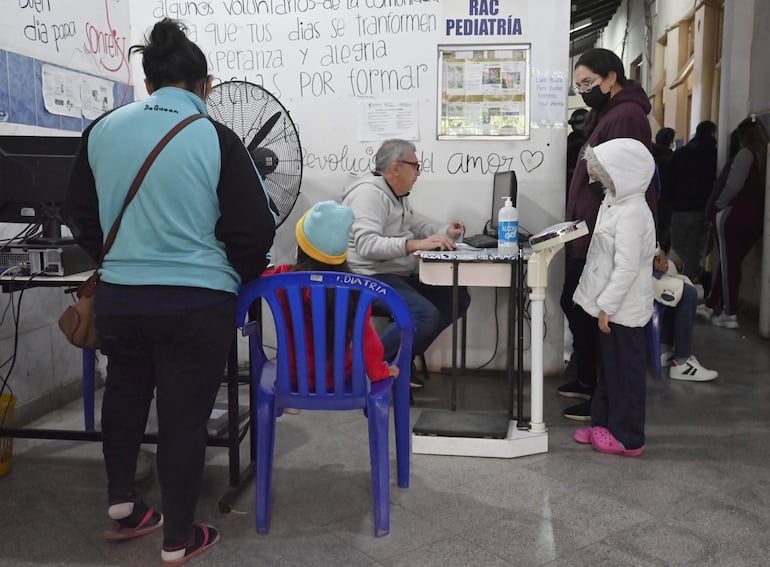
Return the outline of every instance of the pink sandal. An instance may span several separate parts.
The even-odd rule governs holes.
[[[591,444],[593,427],[586,427],[575,430],[573,437],[574,441],[580,444]]]
[[[641,455],[644,450],[644,446],[636,449],[626,449],[612,434],[606,427],[594,427],[591,433],[591,442],[593,446],[597,451],[608,454],[614,454],[633,457]]]
[[[104,532],[104,538],[108,540],[125,540],[149,534],[161,529],[163,525],[163,515],[151,508],[149,508],[144,516],[137,526],[131,528],[120,523],[120,521],[116,521],[114,530],[110,531]]]
[[[174,567],[182,565],[186,563],[191,559],[207,550],[218,542],[221,536],[218,530],[211,525],[203,524],[194,524],[195,535],[190,545],[186,547],[168,548],[164,545],[161,552],[162,564],[167,567]]]

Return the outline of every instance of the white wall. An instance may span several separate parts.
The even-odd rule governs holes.
[[[290,228],[301,213],[316,200],[339,197],[354,168],[346,165],[332,170],[327,164],[344,154],[360,162],[369,159],[379,142],[359,140],[357,103],[367,100],[415,100],[419,109],[419,136],[415,141],[425,169],[412,198],[416,207],[438,218],[462,217],[472,232],[479,232],[491,209],[491,174],[497,169],[516,169],[519,181],[521,226],[535,232],[563,219],[568,53],[569,2],[565,0],[523,0],[506,4],[506,9],[522,22],[522,34],[510,38],[444,37],[443,13],[468,11],[468,2],[430,0],[421,2],[373,0],[329,0],[312,11],[295,14],[228,15],[226,8],[258,6],[254,0],[223,0],[215,2],[80,0],[76,3],[46,2],[25,8],[16,5],[5,12],[0,27],[0,49],[136,86],[135,97],[145,97],[139,56],[130,66],[124,57],[126,44],[139,43],[144,32],[162,15],[179,16],[195,30],[195,39],[208,54],[260,51],[268,68],[253,69],[245,62],[221,65],[212,72],[221,80],[236,78],[262,83],[278,95],[298,125],[305,153],[305,172],[300,199],[290,219],[280,230],[274,252],[277,261],[291,261],[295,244]],[[555,121],[538,120],[526,141],[436,141],[437,44],[491,43],[531,43],[531,68],[534,76],[563,80],[552,100],[531,88],[533,107],[551,109],[545,113],[533,112],[533,118],[556,115]],[[80,352],[65,344],[55,322],[69,298],[56,289],[25,291],[20,324],[19,355],[11,383],[22,405],[36,399],[57,400],[62,386],[80,381]],[[469,367],[485,362],[493,352],[494,328],[490,326],[495,290],[475,289],[469,320]],[[558,303],[562,279],[562,263],[558,257],[551,267],[552,286],[547,301],[545,372],[557,372],[562,366],[562,318]],[[353,70],[395,69],[402,76],[411,71],[414,81],[404,79],[398,88],[376,88],[367,96],[351,93],[347,75]],[[383,31],[362,37],[356,26],[377,16],[396,17],[420,13],[429,24],[426,31],[403,33]],[[318,58],[329,49],[358,45],[372,41],[387,51],[375,59],[322,66]],[[0,134],[72,134],[59,127],[9,122],[0,122]],[[315,94],[301,86],[303,76],[329,72],[331,91]],[[428,354],[433,368],[450,361],[450,343],[446,333]],[[14,327],[7,319],[0,331],[0,353],[5,359],[13,348]],[[51,29],[74,20],[76,34],[56,43]],[[317,29],[319,37],[295,42],[288,38],[300,21],[300,27]],[[115,38],[129,37],[119,53],[107,46],[105,31],[115,30]],[[39,30],[42,24],[52,35],[27,38],[30,23]],[[27,76],[30,97],[39,95],[39,78]],[[505,322],[505,294],[500,292],[499,319]],[[214,14],[194,16],[184,10],[210,8]],[[492,366],[502,367],[506,360],[499,354]],[[260,41],[269,29],[270,41]],[[292,6],[310,5],[302,0]]]
[[[449,0],[416,2],[373,0],[330,0],[300,14],[280,14],[266,9],[267,3],[228,0],[209,4],[213,13],[185,14],[181,19],[189,26],[192,36],[214,64],[211,71],[220,80],[235,78],[262,84],[279,97],[298,127],[304,153],[302,192],[289,220],[279,230],[273,257],[279,262],[291,261],[296,244],[291,230],[295,221],[312,203],[322,199],[339,199],[352,174],[364,173],[356,164],[369,161],[381,141],[360,139],[359,104],[368,100],[409,100],[417,103],[419,116],[418,154],[424,170],[411,196],[414,207],[438,219],[463,218],[472,233],[480,232],[491,208],[492,174],[498,169],[515,169],[519,182],[520,224],[534,232],[563,219],[566,136],[565,123],[569,8],[568,0],[524,0],[499,4],[504,15],[521,19],[523,34],[511,36],[446,36],[446,19],[457,15],[474,20],[467,1]],[[502,44],[531,44],[532,75],[563,78],[563,88],[557,89],[558,123],[533,127],[529,141],[440,141],[436,140],[437,86],[437,45]],[[494,329],[489,326],[494,290],[475,289],[469,320],[469,367],[487,361],[493,349]],[[562,326],[558,298],[562,280],[561,262],[555,261],[552,273],[553,288],[549,294],[547,327],[546,372],[560,368]],[[157,2],[153,0],[131,1],[132,43],[139,42],[146,29],[169,10],[193,3]],[[402,79],[399,86],[382,87],[377,81],[366,94],[351,88],[350,76],[365,77],[372,70],[395,70]],[[364,44],[375,47],[379,53],[365,61],[329,62],[321,59],[330,52]],[[430,366],[446,365],[450,359],[448,332],[428,353]],[[246,63],[245,53],[256,51],[271,59],[267,68],[253,69]],[[423,26],[419,31],[398,31],[385,25],[405,22],[411,16]],[[317,72],[326,77],[326,89],[311,89],[302,82]],[[142,97],[141,72],[135,72],[136,96]],[[327,164],[345,154],[349,159],[336,168]],[[229,7],[245,6],[247,14],[229,14]],[[222,64],[228,55],[240,53],[243,60]],[[271,37],[263,41],[252,41],[252,33]],[[303,30],[309,39],[296,40],[297,29]],[[539,99],[534,88],[529,89],[534,107]],[[380,29],[368,28],[382,17]],[[496,5],[480,2],[480,10]],[[496,366],[501,367],[505,360],[498,356]]]

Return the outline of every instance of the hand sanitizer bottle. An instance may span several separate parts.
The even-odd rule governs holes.
[[[505,197],[505,205],[499,210],[498,221],[498,251],[502,253],[515,255],[518,254],[518,214],[517,209],[513,207],[511,197]]]

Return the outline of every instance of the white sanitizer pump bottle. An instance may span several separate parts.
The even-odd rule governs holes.
[[[505,205],[499,210],[498,221],[498,251],[507,254],[518,254],[518,214],[517,209],[513,207],[511,197],[505,197]]]

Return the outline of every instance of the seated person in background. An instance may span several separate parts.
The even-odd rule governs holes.
[[[303,271],[325,271],[350,272],[346,260],[348,236],[354,218],[351,208],[341,206],[332,201],[324,201],[316,204],[303,215],[296,224],[297,250],[297,261],[295,265],[284,264],[265,271],[263,275]],[[390,376],[397,377],[400,369],[396,366],[388,366],[384,361],[382,344],[367,316],[364,334],[364,361],[367,375],[371,381],[381,380]],[[328,325],[326,342],[329,351],[327,359],[327,386],[333,388],[333,325]],[[313,329],[310,309],[309,290],[305,290],[303,297],[305,301],[305,327],[307,345],[313,345]],[[308,367],[311,374],[309,384],[314,388],[314,354],[308,351]],[[348,324],[350,327],[355,311],[356,301],[351,300],[348,311]],[[352,367],[352,353],[348,347],[345,364],[348,376]],[[326,315],[333,317],[334,306],[327,299],[327,307],[331,313]],[[289,308],[283,308],[288,321],[290,320]],[[292,367],[292,378],[295,379],[296,369]],[[289,357],[294,365],[293,352]]]
[[[691,354],[692,337],[698,301],[697,290],[688,277],[678,273],[672,261],[656,256],[654,260],[653,287],[656,300],[666,306],[663,312],[660,324],[661,354],[661,366],[670,366],[669,377],[673,379],[691,381],[710,381],[718,377],[718,372],[704,368],[695,356]]]
[[[417,275],[418,260],[413,253],[419,250],[455,250],[455,242],[464,232],[464,224],[457,219],[444,226],[414,211],[408,201],[408,196],[420,174],[420,164],[417,160],[415,147],[411,142],[395,139],[384,141],[375,156],[375,170],[371,175],[357,180],[344,191],[342,204],[352,208],[355,216],[348,242],[348,262],[352,271],[377,278],[395,289],[406,302],[415,325],[413,353],[420,356],[447,326],[452,325],[452,287],[426,285],[420,282]],[[395,357],[400,340],[396,324],[390,324],[380,334],[385,350],[385,360],[390,361]],[[460,288],[458,316],[465,312],[470,302],[466,288]]]

